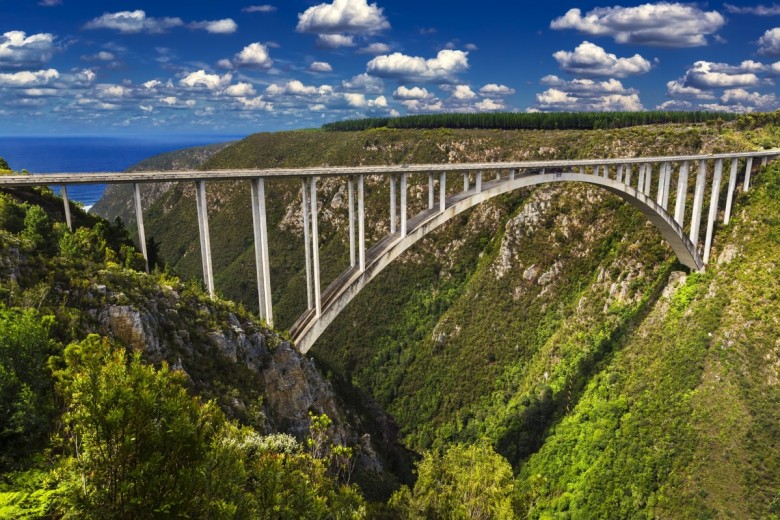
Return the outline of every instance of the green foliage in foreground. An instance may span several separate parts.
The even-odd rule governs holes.
[[[105,337],[85,334],[88,309],[100,308],[98,280],[121,289],[124,303],[144,292],[150,298],[163,292],[153,277],[131,270],[142,267],[121,226],[102,222],[70,232],[38,205],[0,193],[0,273],[0,432],[0,518],[148,518],[166,516],[197,518],[364,518],[365,503],[357,488],[348,484],[351,451],[332,444],[326,416],[316,417],[317,456],[287,434],[265,436],[228,418],[215,401],[203,401],[189,392],[190,383],[183,372],[170,370],[164,362],[157,368],[136,353]],[[200,314],[207,303],[174,280],[164,279],[178,294],[178,313]],[[40,199],[36,190],[22,194],[30,201]],[[233,363],[235,379],[243,377],[240,367]]]
[[[468,446],[454,444],[442,454],[429,451],[418,465],[418,478],[412,490],[405,486],[390,499],[389,506],[399,518],[410,519],[445,518],[455,520],[468,519],[494,519],[498,520],[516,518],[512,506],[512,495],[514,480],[510,465],[487,444],[482,443]]]
[[[694,111],[685,112],[681,111],[644,111],[640,112],[573,112],[551,113],[484,113],[415,115],[392,118],[371,118],[348,120],[324,124],[322,129],[332,131],[359,131],[376,128],[421,129],[444,128],[475,129],[502,129],[506,130],[527,129],[531,130],[572,129],[590,130],[622,128],[639,125],[700,123],[718,120],[732,120],[736,118],[734,114]]]

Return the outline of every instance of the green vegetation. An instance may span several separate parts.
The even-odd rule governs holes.
[[[324,124],[322,128],[329,131],[359,131],[377,128],[418,129],[449,128],[454,129],[552,130],[575,129],[583,130],[623,128],[642,125],[701,123],[712,121],[727,121],[736,119],[737,115],[721,112],[641,111],[639,112],[590,112],[522,113],[457,113],[414,115],[393,118],[385,117],[347,120]]]
[[[367,509],[359,489],[349,482],[354,465],[352,449],[336,442],[331,420],[323,414],[312,418],[312,436],[319,449],[285,434],[265,434],[266,412],[243,403],[258,402],[259,376],[214,347],[199,354],[211,364],[191,359],[206,346],[201,337],[215,333],[209,327],[240,327],[252,334],[246,313],[232,305],[209,301],[197,288],[190,288],[162,272],[151,276],[138,272],[144,265],[120,223],[112,225],[74,209],[75,220],[97,222],[70,232],[60,220],[43,209],[55,200],[47,190],[14,190],[14,194],[0,193],[0,273],[0,518],[147,518],[163,516],[198,518],[365,518]],[[134,330],[125,317],[149,305],[160,313],[153,321],[168,315],[171,334],[184,325],[190,337],[189,350],[154,352],[152,329]],[[274,336],[267,331],[262,341],[265,349],[276,348]],[[180,368],[170,369],[167,359],[172,358]],[[106,321],[110,312],[118,313],[115,321]],[[148,335],[139,343],[137,334]],[[166,306],[175,301],[175,310]]]

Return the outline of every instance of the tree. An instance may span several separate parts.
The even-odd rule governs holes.
[[[468,446],[458,444],[450,447],[442,454],[431,452],[427,453],[418,466],[418,478],[412,490],[405,486],[391,497],[389,504],[402,518],[411,519],[443,518],[454,519],[509,519],[515,517],[512,507],[512,497],[514,481],[510,464],[485,443]]]

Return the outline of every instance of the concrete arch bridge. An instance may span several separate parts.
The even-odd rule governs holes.
[[[273,320],[265,193],[265,180],[294,177],[301,179],[308,307],[289,330],[298,351],[305,353],[348,303],[391,262],[426,235],[459,214],[491,198],[518,189],[547,183],[576,182],[598,186],[618,196],[644,214],[670,245],[680,262],[693,270],[703,270],[709,260],[713,234],[717,221],[722,187],[726,192],[723,222],[728,225],[738,184],[748,192],[753,171],[780,157],[780,150],[776,150],[709,155],[496,163],[439,164],[368,167],[113,173],[70,173],[0,177],[0,187],[47,185],[59,185],[65,204],[66,220],[71,227],[67,185],[133,183],[136,216],[142,253],[147,257],[140,183],[194,181],[205,286],[215,295],[206,199],[207,181],[250,180],[260,316],[272,325]],[[317,183],[322,177],[341,177],[347,183],[350,266],[323,290],[320,278]],[[367,175],[384,177],[390,188],[390,229],[388,234],[367,249],[364,182]],[[428,208],[410,216],[407,201],[410,176],[427,176]],[[463,190],[447,190],[448,175],[463,174]],[[685,220],[687,200],[693,196],[689,222]],[[724,168],[729,177],[725,183]]]

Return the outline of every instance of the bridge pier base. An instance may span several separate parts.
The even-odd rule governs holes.
[[[205,181],[198,180],[194,182],[196,187],[195,194],[197,211],[199,228],[199,232],[204,278],[205,283],[211,298],[214,298],[215,292],[210,244],[207,204],[205,185]]]
[[[255,250],[255,256],[257,280],[259,309],[259,316],[267,322],[269,326],[273,327],[273,319],[270,280],[270,263],[269,259],[266,208],[264,178],[251,179],[251,196]]]
[[[737,177],[739,160],[735,157],[731,162],[731,168],[728,187],[727,190],[727,196],[726,205],[724,213],[724,225],[728,225],[730,219],[732,208],[734,192],[735,190]]]
[[[148,274],[150,269],[149,263],[143,218],[141,194],[140,193],[140,187],[138,183],[133,183],[134,203],[139,242],[145,262],[145,269]]]

